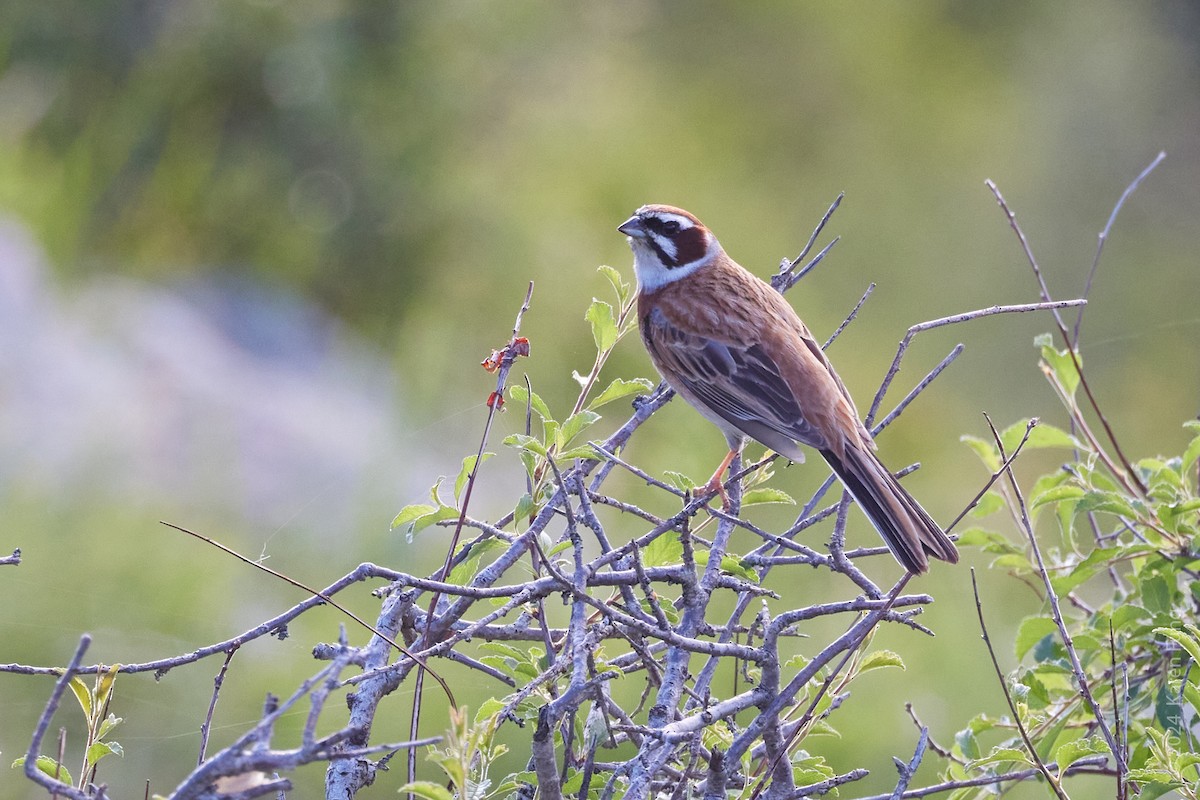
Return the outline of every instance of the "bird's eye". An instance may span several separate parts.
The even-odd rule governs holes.
[[[663,223],[663,229],[666,233],[671,234],[678,233],[681,227],[679,222],[676,220],[668,220]]]

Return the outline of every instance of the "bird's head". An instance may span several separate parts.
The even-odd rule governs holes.
[[[617,229],[626,235],[634,255],[634,266],[641,292],[651,292],[679,279],[710,263],[722,250],[715,236],[692,214],[682,209],[666,205],[655,204],[642,206]]]

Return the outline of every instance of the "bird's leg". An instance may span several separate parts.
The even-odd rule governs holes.
[[[702,490],[704,494],[716,493],[721,497],[723,509],[728,510],[731,505],[722,480],[722,476],[731,463],[739,454],[741,450],[740,445],[731,448],[717,469]]]

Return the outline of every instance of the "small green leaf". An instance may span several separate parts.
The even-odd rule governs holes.
[[[1081,443],[1067,432],[1050,424],[1039,421],[1031,430],[1023,449],[1065,448],[1084,449]],[[1021,441],[1030,422],[1030,418],[1025,418],[1011,425],[1002,432],[1000,437],[1008,456],[1012,455]]]
[[[619,378],[614,380],[588,404],[588,409],[594,409],[613,401],[635,394],[642,394],[651,392],[655,386],[649,379],[639,378],[628,380]]]
[[[859,666],[859,672],[865,672],[873,669],[889,667],[899,667],[902,671],[907,669],[901,657],[895,652],[888,650],[876,650],[866,655]]]
[[[970,513],[972,517],[981,518],[992,514],[1004,507],[1005,503],[1003,496],[994,490],[988,490],[980,499]]]
[[[123,722],[123,718],[117,718],[114,714],[110,713],[105,720],[102,721],[97,732],[96,739],[104,738],[114,728]]]
[[[788,494],[777,489],[763,487],[749,490],[744,493],[742,499],[743,507],[765,504],[782,504],[795,505],[796,501]]]
[[[1000,467],[1001,461],[997,452],[993,444],[980,438],[972,436],[965,435],[960,437],[960,441],[970,447],[983,462],[986,468],[993,472],[997,471]]]
[[[514,512],[514,518],[519,520],[528,519],[536,515],[540,509],[529,493],[524,493],[517,503]]]
[[[1197,665],[1200,665],[1200,641],[1186,632],[1172,628],[1158,627],[1153,630],[1154,634],[1173,640],[1183,648]]]
[[[86,754],[87,761],[91,764],[96,764],[103,758],[109,755],[113,755],[124,756],[123,749],[119,743],[115,742],[95,742],[87,749]]]
[[[1069,351],[1060,351],[1053,347],[1052,340],[1047,333],[1035,338],[1035,345],[1040,348],[1043,361],[1053,372],[1058,381],[1063,387],[1069,397],[1074,395],[1079,383],[1079,373]],[[1077,355],[1081,364],[1083,359]]]
[[[1120,556],[1128,557],[1127,548],[1105,548],[1093,550],[1086,558],[1074,566],[1068,573],[1052,578],[1052,585],[1058,594],[1063,595],[1081,585],[1098,573],[1106,569]]]
[[[677,534],[665,533],[652,541],[640,551],[641,559],[645,566],[661,566],[676,565],[682,562],[683,548]]]
[[[962,532],[957,540],[959,547],[977,546],[981,547],[987,552],[998,554],[1016,553],[1021,552],[1011,541],[1001,534],[978,527],[972,527]]]
[[[1021,659],[1039,642],[1048,635],[1056,633],[1058,629],[1053,619],[1047,616],[1030,616],[1022,620],[1015,638],[1014,646],[1016,658]]]
[[[611,284],[616,294],[619,305],[624,306],[629,297],[630,291],[630,284],[623,279],[619,271],[607,265],[601,265],[598,270]]]
[[[477,455],[469,455],[464,458],[459,473],[455,480],[454,495],[456,500],[461,498],[463,489],[470,478],[471,473],[475,470]],[[483,455],[483,461],[485,462],[495,454],[486,451]]]
[[[409,793],[431,800],[454,800],[455,796],[451,791],[441,784],[431,781],[414,781],[401,786],[399,790],[401,794]]]
[[[65,784],[73,785],[74,781],[68,769],[60,764],[54,759],[45,755],[38,755],[35,765],[38,771]],[[12,764],[12,768],[23,767],[26,761],[25,755],[16,759]]]
[[[546,448],[538,438],[522,434],[511,434],[502,441],[504,445],[532,452],[540,456],[544,457],[548,454]]]
[[[476,542],[472,546],[466,558],[458,563],[451,571],[449,576],[445,579],[447,583],[462,586],[467,585],[478,573],[479,563],[483,556],[492,551],[507,548],[506,544],[493,537],[489,537]]]
[[[414,534],[441,521],[457,517],[460,513],[457,509],[447,506],[409,506],[402,510],[393,521],[392,530],[408,525],[406,532],[410,538]],[[425,509],[424,513],[412,517],[414,508]]]
[[[522,405],[528,405],[543,419],[554,419],[549,410],[548,406],[536,392],[530,393],[525,386],[520,384],[515,384],[509,387],[509,394],[511,400]]]
[[[1141,582],[1141,592],[1145,608],[1153,614],[1172,613],[1172,591],[1165,578],[1157,573],[1144,578]]]
[[[578,459],[597,461],[603,461],[603,458],[590,443],[581,446],[567,449],[557,454],[557,458],[560,462]]]
[[[688,476],[676,471],[666,471],[663,476],[669,484],[681,491],[690,491],[695,489],[699,486]]]
[[[606,302],[594,299],[584,318],[591,323],[592,332],[597,349],[601,352],[606,352],[614,346],[617,340],[618,330],[612,306]]]
[[[955,736],[955,742],[963,756],[969,760],[974,760],[980,758],[980,751],[978,742],[972,730],[970,728],[959,731]]]
[[[600,415],[587,409],[570,416],[562,425],[557,437],[557,441],[560,448],[564,448],[581,432],[600,419]]]
[[[720,567],[722,571],[729,575],[754,583],[759,582],[759,576],[753,568],[735,556],[727,555],[722,556]],[[697,564],[707,565],[707,552],[697,553]]]
[[[426,516],[437,510],[436,506],[425,504],[412,504],[403,507],[393,520],[390,528],[395,529],[405,525],[409,525],[419,518]]]
[[[999,763],[1011,763],[1029,766],[1033,763],[1024,751],[1016,748],[997,746],[987,756],[973,760],[967,765],[967,770],[974,770],[982,766]]]
[[[79,677],[73,677],[70,682],[69,686],[81,707],[85,716],[90,719],[93,712],[93,699],[90,687]]]
[[[1090,491],[1080,500],[1077,506],[1077,511],[1084,512],[1109,513],[1128,518],[1136,518],[1139,514],[1125,499],[1115,492]]]
[[[1033,498],[1030,504],[1030,509],[1035,509],[1043,505],[1060,502],[1066,500],[1077,500],[1086,494],[1085,490],[1081,487],[1073,485],[1063,485],[1052,488],[1046,491],[1040,495]]]

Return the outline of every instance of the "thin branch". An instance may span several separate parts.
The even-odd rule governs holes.
[[[918,742],[911,760],[906,764],[896,759],[896,764],[899,774],[897,783],[890,800],[900,800],[916,772],[923,758],[929,737],[928,728],[921,727]]]
[[[222,685],[230,664],[238,648],[234,647],[228,651],[220,669],[214,680],[213,692],[204,721],[201,725],[200,732],[201,737],[197,764],[203,764],[205,760],[211,724]]]
[[[1149,175],[1166,157],[1165,151],[1160,151],[1150,164],[1127,186],[1114,206],[1105,226],[1099,233],[1096,251],[1085,284],[1082,295],[1085,299],[1089,296],[1103,250],[1117,217],[1125,202]],[[1080,331],[1083,315],[1082,307],[1077,314],[1072,334],[1073,340],[1078,346],[1080,338]]]
[[[1118,772],[1124,774],[1125,766],[1123,753],[1118,745],[1099,705],[1089,687],[1087,677],[1062,614],[1061,606],[1036,538],[1023,494],[1011,470],[1007,473],[1010,485],[1018,504],[1021,526],[1029,542],[1050,606],[1052,616],[1066,650],[1079,693],[1092,712],[1117,764]],[[1006,455],[1000,436],[993,426],[992,433],[1002,458]],[[988,419],[989,427],[992,420]]]
[[[84,654],[90,645],[92,636],[83,634],[71,659],[57,681],[37,722],[23,764],[23,768],[26,778],[44,787],[54,795],[60,795],[76,800],[95,800],[87,794],[42,772],[38,767],[38,759],[40,755],[42,742],[63,695],[73,678],[78,672]],[[60,754],[59,763],[63,760]]]
[[[982,605],[978,590],[974,568],[971,568],[972,585],[982,638],[988,651],[998,681],[1018,731],[1035,765],[1059,800],[1069,800],[1049,768],[1041,759],[1023,723],[1010,693],[987,631]]]
[[[1076,346],[1062,319],[1056,309],[1053,314],[1058,330],[1090,404],[1100,420],[1111,443],[1129,478],[1144,497],[1147,490],[1131,463],[1122,450],[1106,417],[1101,410],[1088,382],[1084,376]],[[989,179],[984,182],[992,192],[1009,221],[1010,226],[1016,234],[1037,281],[1043,301],[1051,301],[1051,296],[1036,259],[1033,254],[1026,237],[1016,220],[1015,214],[1010,208],[994,182]]]

